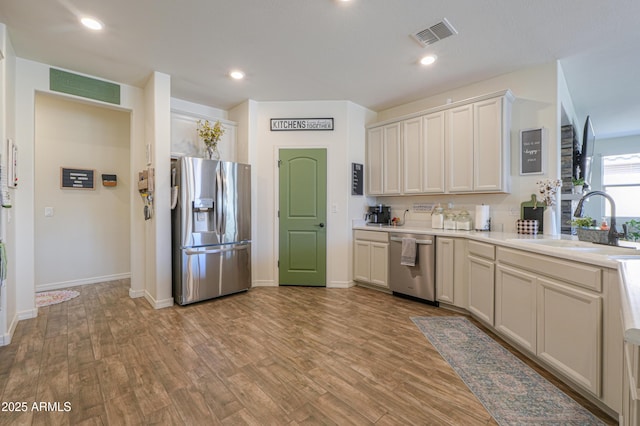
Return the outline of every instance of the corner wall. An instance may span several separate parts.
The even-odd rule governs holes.
[[[7,260],[7,276],[3,283],[0,283],[0,346],[9,344],[18,321],[16,313],[16,273],[15,250],[16,238],[13,208],[0,208],[0,239],[5,245]],[[12,106],[15,102],[15,54],[5,25],[0,23],[0,50],[5,58],[0,61],[0,146],[2,161],[2,167],[6,167],[7,138],[15,139],[15,112]],[[7,188],[7,193],[13,200],[15,191]]]
[[[37,242],[35,249],[35,291],[49,290],[126,278],[130,277],[130,194],[132,187],[130,168],[130,114],[124,111],[37,92],[35,106],[35,238]],[[61,188],[61,167],[94,170],[94,189]],[[117,186],[104,187],[100,175],[104,173],[117,175]],[[45,209],[51,209],[51,216],[45,216]]]
[[[18,175],[19,185],[15,191],[13,217],[15,221],[16,249],[15,279],[18,284],[15,300],[16,316],[20,319],[32,318],[38,314],[35,305],[35,234],[34,230],[35,226],[35,154],[34,117],[36,92],[50,93],[99,105],[105,105],[113,109],[113,105],[49,91],[49,66],[17,57],[16,61],[15,130],[15,141],[19,151]],[[131,112],[131,181],[137,181],[137,171],[144,163],[144,127],[145,113],[141,89],[121,84],[121,102],[118,108]],[[140,235],[141,224],[140,220],[141,202],[136,190],[131,195],[132,228],[131,233],[131,295],[141,296],[138,291],[144,287],[144,237]]]
[[[259,216],[259,226],[253,226],[253,278],[254,286],[278,286],[277,256],[278,250],[277,191],[278,183],[277,162],[279,148],[326,148],[328,176],[327,210],[327,287],[347,287],[353,284],[351,275],[352,219],[362,204],[361,200],[353,200],[351,194],[351,162],[364,162],[364,126],[373,113],[350,102],[342,101],[297,101],[293,102],[265,102],[257,103],[256,111],[255,132],[252,136],[249,125],[249,154],[251,158],[255,199],[252,210]],[[278,117],[334,117],[334,131],[302,131],[270,132],[270,119]],[[245,129],[239,128],[239,136],[244,135]],[[233,115],[241,113],[235,110]],[[243,141],[239,138],[240,147]]]

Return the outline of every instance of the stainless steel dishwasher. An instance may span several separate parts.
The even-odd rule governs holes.
[[[438,307],[438,303],[435,298],[435,237],[429,235],[407,234],[390,234],[389,273],[389,287],[394,294],[410,296],[434,305]],[[416,253],[415,266],[407,266],[401,264],[402,245],[402,238],[412,238],[416,240]]]

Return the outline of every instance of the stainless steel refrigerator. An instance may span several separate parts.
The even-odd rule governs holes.
[[[176,303],[183,305],[247,290],[251,284],[251,208],[250,165],[191,157],[182,157],[172,162],[172,183],[174,194],[172,221],[173,296]]]

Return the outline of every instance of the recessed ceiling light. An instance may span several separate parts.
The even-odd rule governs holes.
[[[239,80],[243,79],[245,76],[244,72],[238,70],[234,70],[229,73],[230,77],[234,79]]]
[[[92,30],[97,31],[102,30],[104,26],[103,25],[100,21],[94,18],[88,17],[85,17],[81,18],[81,23],[86,27]]]
[[[427,55],[420,60],[420,63],[423,65],[430,65],[436,62],[437,56],[435,55]]]

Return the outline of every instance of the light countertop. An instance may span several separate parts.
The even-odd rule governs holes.
[[[417,224],[408,223],[404,226],[369,226],[363,223],[355,223],[353,229],[383,232],[398,233],[424,234],[440,236],[463,238],[531,252],[618,270],[620,275],[623,321],[624,319],[624,340],[640,346],[640,251],[637,244],[634,248],[622,247],[615,247],[579,241],[576,236],[560,235],[555,236],[545,235],[526,235],[513,233],[486,231],[464,231],[437,229],[433,229]]]

